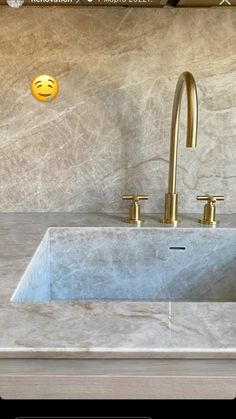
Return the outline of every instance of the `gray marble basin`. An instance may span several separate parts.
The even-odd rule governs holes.
[[[75,228],[71,227],[53,228],[48,229],[18,285],[11,299],[12,302],[38,302],[84,300],[178,301],[236,301],[236,233],[234,229],[201,228],[170,228],[90,227]]]

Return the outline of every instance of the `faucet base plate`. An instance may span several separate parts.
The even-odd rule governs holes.
[[[133,220],[129,218],[123,218],[123,222],[128,223],[130,224],[139,226],[144,223],[144,220]]]
[[[200,224],[209,225],[214,225],[212,226],[219,224],[219,221],[207,221],[200,219],[198,219],[198,221]]]
[[[173,221],[163,218],[162,221],[163,224],[166,224],[176,226],[180,223],[180,220],[177,220]]]

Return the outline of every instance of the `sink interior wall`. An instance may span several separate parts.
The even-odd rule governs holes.
[[[107,228],[50,228],[38,249],[12,298],[12,302],[21,301],[78,300],[162,300],[196,301],[236,301],[236,283],[235,279],[236,269],[235,261],[236,257],[236,235],[234,230],[224,229],[201,229]]]
[[[50,240],[49,229],[44,236],[35,253],[23,276],[20,281],[18,286],[15,291],[11,299],[12,302],[25,301],[48,301],[51,299],[50,280],[50,257],[49,248]]]

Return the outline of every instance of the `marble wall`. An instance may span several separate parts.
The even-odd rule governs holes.
[[[225,195],[225,202],[218,204],[219,212],[236,212],[236,43],[236,9],[195,10],[104,8],[24,8],[15,10],[1,6],[0,16],[0,211],[119,211],[126,208],[127,203],[121,203],[120,196],[123,192],[150,193],[150,200],[142,204],[145,212],[161,212],[167,184],[169,137],[172,101],[178,75],[185,70],[192,71],[197,81],[199,96],[199,134],[198,149],[187,151],[184,147],[184,123],[182,122],[180,133],[178,180],[178,190],[180,194],[180,211],[202,211],[202,204],[195,201],[196,194],[209,192]],[[53,103],[40,103],[31,96],[29,86],[32,79],[42,73],[52,74],[58,79],[60,87],[58,96]]]

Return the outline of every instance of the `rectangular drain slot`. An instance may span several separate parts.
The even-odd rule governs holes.
[[[170,245],[169,250],[186,250],[186,247],[182,246],[171,246]]]

